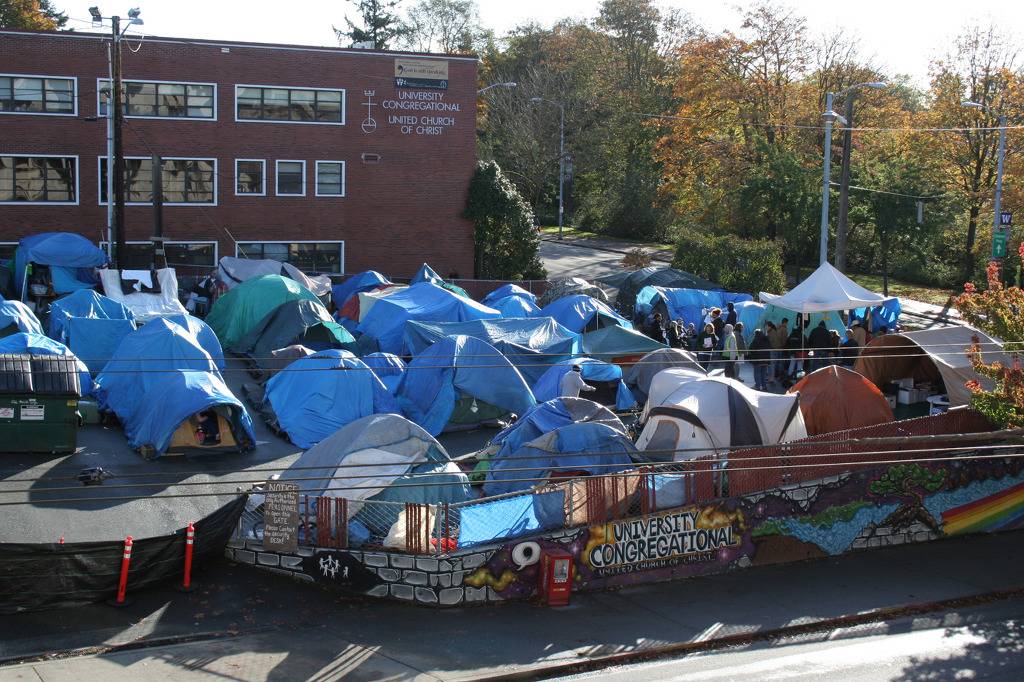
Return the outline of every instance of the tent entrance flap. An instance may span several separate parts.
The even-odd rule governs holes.
[[[220,405],[194,414],[182,421],[172,435],[166,454],[171,455],[181,455],[199,451],[205,454],[238,452],[240,448],[236,435],[236,417],[231,407]]]

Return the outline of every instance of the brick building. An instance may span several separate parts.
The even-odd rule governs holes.
[[[475,161],[476,58],[248,43],[148,37],[125,42],[122,56],[125,104],[123,140],[126,163],[126,237],[129,242],[147,241],[153,233],[152,154],[163,157],[164,233],[169,240],[168,259],[177,266],[212,267],[221,255],[244,255],[289,260],[304,269],[339,274],[373,268],[395,277],[410,277],[425,260],[443,275],[471,276],[473,267],[472,225],[461,217]],[[19,237],[44,230],[76,231],[96,242],[106,239],[106,102],[109,36],[89,33],[0,31],[0,251],[10,251]]]

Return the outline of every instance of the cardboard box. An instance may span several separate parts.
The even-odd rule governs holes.
[[[913,389],[901,388],[897,395],[897,403],[899,404],[908,405],[916,401]]]

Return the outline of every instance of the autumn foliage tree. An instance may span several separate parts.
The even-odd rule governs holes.
[[[0,28],[38,30],[56,30],[64,27],[68,19],[66,14],[57,10],[50,0],[0,0]]]

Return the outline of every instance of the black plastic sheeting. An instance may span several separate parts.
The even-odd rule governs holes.
[[[116,597],[124,546],[123,539],[119,541],[63,544],[50,543],[30,544],[0,543],[0,614],[76,606]],[[181,580],[184,564],[185,528],[172,534],[134,540],[127,587],[127,595],[174,578]],[[194,524],[193,570],[205,560],[222,555],[244,507],[246,499],[244,494]]]

